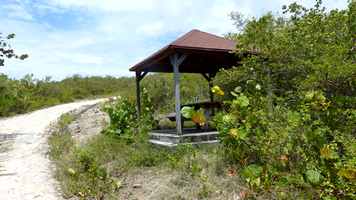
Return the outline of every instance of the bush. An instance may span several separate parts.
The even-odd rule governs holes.
[[[321,1],[316,1],[314,8],[306,8],[295,3],[283,8],[286,17],[276,17],[269,13],[257,19],[245,20],[246,23],[239,34],[231,35],[239,41],[236,54],[243,57],[240,67],[220,72],[214,83],[221,83],[225,91],[233,91],[225,94],[226,111],[216,116],[217,125],[224,148],[226,160],[240,167],[240,173],[252,190],[260,194],[268,190],[276,192],[279,198],[286,199],[286,191],[293,191],[308,192],[307,198],[338,199],[355,199],[356,159],[355,149],[356,117],[355,97],[356,86],[354,57],[350,53],[355,43],[351,21],[354,21],[355,1],[350,2],[349,10],[334,10],[327,12],[322,6]]]
[[[108,173],[105,167],[101,165],[98,159],[97,152],[91,148],[87,147],[82,147],[76,146],[75,142],[72,138],[71,134],[68,131],[67,126],[73,121],[74,117],[70,115],[66,114],[61,117],[56,130],[49,138],[49,152],[50,158],[56,163],[56,178],[60,181],[64,197],[69,197],[76,196],[82,199],[89,199],[93,198],[97,199],[101,199],[108,196],[118,188],[115,181]]]
[[[114,180],[109,176],[105,167],[100,165],[95,159],[97,158],[94,153],[87,150],[88,149],[82,148],[84,149],[76,149],[73,154],[75,163],[67,168],[67,181],[72,184],[70,188],[70,193],[74,194],[80,197],[87,198],[93,198],[99,199],[104,198],[105,195],[109,194],[117,189]]]
[[[154,119],[154,113],[152,103],[147,91],[144,87],[142,93],[142,102],[141,115],[139,119],[136,110],[136,105],[135,101],[126,97],[118,97],[117,100],[105,105],[104,109],[108,114],[110,118],[110,126],[104,131],[105,133],[127,139],[127,141],[132,141],[134,133],[141,134],[145,135],[153,126],[158,126]]]
[[[126,98],[122,97],[119,97],[117,101],[105,106],[105,110],[108,114],[110,118],[110,126],[106,131],[107,133],[120,136],[128,135],[132,135],[134,132],[134,130],[137,126],[137,120],[136,107],[134,103]]]
[[[225,156],[227,160],[240,166],[242,175],[252,188],[271,187],[292,185],[296,187],[312,187],[319,191],[319,195],[324,198],[334,196],[353,199],[353,191],[356,175],[355,161],[356,153],[355,149],[356,139],[348,132],[341,132],[330,127],[322,120],[329,114],[330,101],[320,92],[313,91],[305,93],[298,110],[293,110],[287,107],[276,106],[272,116],[268,116],[268,111],[243,94],[236,95],[235,99],[227,103],[229,108],[226,113],[222,113],[216,118],[221,140],[225,148]]]

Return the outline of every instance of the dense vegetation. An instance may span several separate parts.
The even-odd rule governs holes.
[[[355,199],[356,159],[356,76],[355,51],[355,13],[356,3],[350,3],[348,9],[327,11],[322,7],[321,0],[312,8],[305,8],[295,3],[283,8],[284,17],[267,14],[257,19],[241,19],[241,15],[235,15],[236,24],[243,24],[240,33],[228,33],[228,37],[236,39],[238,43],[236,55],[243,56],[242,65],[230,70],[222,70],[214,81],[217,86],[214,90],[225,103],[225,110],[215,118],[222,144],[226,166],[234,168],[249,187],[247,194],[265,195],[266,191],[270,192],[269,198],[286,199],[293,197],[305,199]],[[114,124],[120,119],[140,120],[135,118],[134,111],[130,114],[126,112],[128,103],[120,104],[120,102],[109,112]],[[122,138],[138,129],[137,123],[129,124],[120,120],[120,126],[111,128]]]
[[[141,119],[137,118],[134,102],[131,95],[124,96],[115,103],[104,108],[111,118],[111,124],[103,134],[84,147],[68,153],[66,148],[58,153],[59,157],[68,155],[72,156],[63,168],[64,177],[77,187],[68,193],[87,198],[101,198],[122,186],[120,182],[116,182],[115,178],[126,176],[131,169],[145,167],[145,171],[156,167],[187,172],[181,179],[193,176],[203,183],[193,196],[184,195],[171,197],[178,199],[215,199],[222,196],[214,196],[220,188],[215,186],[212,177],[216,177],[232,185],[236,183],[225,177],[240,177],[246,189],[240,188],[239,197],[249,199],[355,199],[356,189],[356,52],[356,2],[350,1],[348,9],[327,11],[322,6],[321,0],[312,8],[305,8],[295,3],[283,8],[283,16],[275,16],[269,13],[259,18],[245,19],[238,13],[232,13],[240,32],[226,35],[238,41],[236,56],[242,56],[242,65],[233,69],[220,71],[214,81],[214,91],[225,104],[225,108],[214,119],[220,135],[221,145],[215,148],[209,153],[183,146],[171,151],[150,146],[147,142],[147,130],[151,128],[154,111],[161,105],[168,111],[172,104],[172,91],[166,75],[155,75],[146,78],[147,91],[143,92],[143,114]],[[100,184],[104,180],[108,185],[90,188],[80,186],[88,180],[94,180],[92,185]],[[197,95],[196,91],[207,91],[187,87],[187,94]],[[62,138],[60,133],[57,139],[56,135],[52,138],[59,143],[51,146],[61,146]],[[215,155],[219,158],[212,161],[205,158]],[[225,191],[230,191],[228,184]]]
[[[117,78],[109,76],[103,77],[82,77],[78,74],[60,81],[52,81],[50,76],[41,80],[35,79],[33,75],[27,75],[19,80],[9,78],[4,74],[0,73],[0,117],[29,112],[40,108],[87,98],[95,98],[103,96],[113,96],[118,95],[126,97],[132,101],[135,97],[135,79],[132,77],[125,77]],[[174,104],[173,93],[173,77],[169,74],[153,74],[146,77],[142,83],[144,92],[149,91],[152,98],[152,102],[156,109],[157,113],[162,112],[168,112],[172,110]],[[208,89],[206,81],[199,75],[182,75],[182,86],[183,102],[189,102],[201,100],[207,98],[207,91]],[[5,60],[13,58],[23,60],[27,58],[27,54],[20,55],[16,54],[10,43],[11,39],[15,38],[15,34],[10,34],[5,36],[0,32],[0,67],[5,66]],[[197,84],[193,85],[189,84],[194,80]]]
[[[82,77],[78,75],[73,76],[60,81],[52,81],[49,77],[42,80],[35,79],[32,75],[28,75],[19,80],[11,79],[0,73],[0,117],[12,115],[32,111],[40,108],[87,98],[95,98],[105,96],[113,96],[117,95],[124,96],[132,100],[135,98],[135,79],[132,77],[125,77],[117,78],[108,76],[106,77]],[[167,74],[154,74],[146,77],[142,83],[144,90],[149,91],[153,105],[157,108],[157,112],[168,112],[172,110],[174,104],[173,91],[173,78]],[[183,102],[189,102],[200,99],[201,100],[207,98],[208,84],[201,76],[193,75],[184,75],[182,78],[182,92],[184,97]],[[192,80],[196,81],[200,84],[192,85],[188,85]]]
[[[52,81],[48,78],[41,80],[34,79],[32,75],[28,75],[19,80],[10,79],[5,75],[0,75],[0,117],[23,113],[35,110],[40,108],[73,101],[78,99],[93,98],[103,96],[116,95],[123,88],[134,88],[133,81],[129,78],[99,77],[85,77],[75,76],[59,81]]]
[[[49,155],[56,165],[56,178],[60,181],[63,195],[67,198],[77,197],[81,199],[206,199],[234,199],[242,190],[238,177],[228,173],[222,157],[218,147],[194,148],[188,145],[180,146],[175,149],[160,148],[152,146],[148,141],[147,134],[148,122],[141,122],[142,126],[137,126],[137,118],[130,112],[124,112],[134,109],[134,105],[122,99],[112,109],[108,107],[112,121],[122,125],[121,128],[111,127],[102,134],[94,137],[85,144],[78,145],[67,128],[75,116],[68,114],[62,116],[57,128],[49,139],[50,149]],[[132,137],[133,131],[137,134]],[[134,128],[140,128],[137,132]]]
[[[356,75],[355,44],[356,2],[350,2],[349,9],[326,11],[322,6],[321,1],[317,1],[315,7],[308,9],[295,3],[283,8],[286,17],[280,17],[267,14],[258,19],[241,20],[241,15],[235,16],[235,20],[245,23],[240,34],[228,34],[239,42],[236,55],[251,55],[244,58],[242,66],[232,70],[223,71],[215,81],[226,91],[231,91],[231,93],[225,92],[226,110],[217,117],[217,121],[222,143],[225,147],[226,160],[240,169],[241,175],[253,191],[274,191],[281,198],[287,194],[301,189],[305,199],[355,199],[356,185]]]

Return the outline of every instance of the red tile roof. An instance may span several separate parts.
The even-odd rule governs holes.
[[[195,29],[187,33],[170,44],[171,46],[182,47],[194,48],[203,49],[210,49],[223,50],[230,51],[234,50],[236,46],[236,42],[231,40],[205,32],[203,32]]]
[[[144,70],[151,71],[149,69],[160,61],[162,66],[162,60],[169,56],[171,54],[177,51],[182,50],[189,50],[194,52],[217,53],[221,52],[222,56],[223,56],[230,52],[234,50],[236,46],[236,42],[228,39],[205,32],[198,30],[194,29],[187,33],[168,45],[159,50],[150,56],[139,63],[130,68],[130,71],[140,71]],[[162,69],[165,73],[168,69]],[[152,71],[161,71],[156,69]],[[167,61],[166,63],[168,66],[169,64]]]

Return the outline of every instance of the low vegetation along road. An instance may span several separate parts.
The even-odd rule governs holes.
[[[66,104],[44,109],[27,114],[0,120],[0,200],[24,200],[43,199],[48,200],[61,199],[56,188],[56,183],[51,173],[52,169],[50,163],[46,154],[48,150],[47,141],[46,128],[63,114],[77,108],[83,106],[94,105],[104,100],[99,99]]]

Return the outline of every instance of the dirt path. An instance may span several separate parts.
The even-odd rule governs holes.
[[[11,143],[9,151],[0,151],[0,200],[31,200],[35,199],[42,200],[54,200],[61,199],[56,188],[56,183],[51,174],[51,165],[46,155],[47,151],[47,141],[46,128],[59,117],[65,113],[83,106],[92,105],[104,100],[102,99],[96,100],[84,101],[61,105],[33,112],[33,113],[22,115],[0,120],[0,149],[3,143]]]

